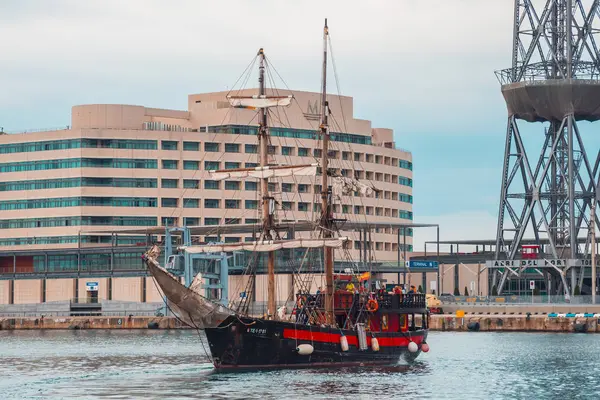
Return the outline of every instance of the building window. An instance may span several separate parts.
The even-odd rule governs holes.
[[[240,190],[241,186],[241,183],[238,181],[225,181],[225,190]]]
[[[162,168],[165,169],[175,170],[178,169],[178,160],[162,160]]]
[[[398,183],[401,185],[412,187],[413,184],[412,179],[406,177],[400,176],[398,178]]]
[[[225,169],[236,169],[240,168],[240,165],[242,165],[238,162],[225,162]]]
[[[199,208],[199,199],[196,199],[191,198],[187,199],[184,199],[183,202],[183,207],[186,208]]]
[[[295,155],[293,153],[294,148],[292,147],[282,146],[282,155],[287,156],[291,156]]]
[[[199,220],[199,218],[193,217],[184,217],[184,226],[196,226],[200,225]]]
[[[301,193],[308,193],[309,191],[309,185],[307,184],[298,184],[298,192]]]
[[[184,160],[183,164],[184,170],[199,170],[199,162],[197,161],[188,160]]]
[[[161,149],[164,150],[177,150],[178,146],[178,142],[176,141],[162,141],[161,144]]]
[[[277,192],[278,190],[278,184],[276,183],[268,183],[268,191],[271,192]]]
[[[208,217],[206,217],[205,220],[205,225],[219,225],[220,223],[220,218]]]
[[[199,180],[191,179],[184,179],[183,182],[183,187],[187,189],[198,189],[199,187]]]
[[[322,150],[320,149],[314,149],[313,152],[313,156],[319,158],[322,156]]]
[[[176,179],[162,179],[161,182],[161,187],[164,188],[177,188],[178,186],[178,180]]]
[[[245,153],[256,154],[258,153],[258,147],[257,145],[249,144],[245,144]]]
[[[204,189],[215,190],[219,190],[220,188],[220,181],[209,180],[205,180],[204,183]]]
[[[298,205],[298,211],[303,211],[307,212],[309,208],[309,203],[303,202],[299,202]]]
[[[268,148],[268,154],[273,155],[275,155],[277,152],[277,146],[275,146],[269,145]]]
[[[161,207],[177,207],[177,198],[166,197],[162,197],[164,198],[160,199],[160,203]]]
[[[309,150],[311,149],[305,148],[300,148],[299,146],[298,151],[298,156],[302,157],[306,157],[309,156]]]
[[[228,225],[234,225],[241,224],[241,219],[239,218],[226,218],[225,220],[225,224]]]
[[[245,164],[245,168],[255,168],[259,166],[259,164],[257,163],[250,162],[246,162]]]
[[[282,192],[292,192],[293,190],[293,184],[286,183],[282,183]]]
[[[213,170],[219,170],[220,168],[220,162],[216,161],[205,161],[204,167],[206,171]]]
[[[293,204],[293,202],[286,202],[288,201],[280,203],[282,204],[282,210],[284,210],[288,211],[292,210]]]
[[[404,202],[413,204],[413,196],[411,195],[400,193],[398,195],[398,200]]]
[[[412,162],[405,160],[399,160],[399,167],[402,168],[406,169],[411,170],[413,169],[413,165]]]
[[[205,199],[204,204],[204,208],[211,209],[215,209],[220,208],[220,200],[218,199]]]
[[[258,186],[257,182],[249,181],[245,181],[245,190],[252,191],[256,191],[258,190]]]
[[[245,208],[248,209],[258,209],[258,201],[256,200],[245,200]]]
[[[409,211],[402,210],[398,210],[398,217],[404,219],[412,220],[413,218],[413,213]]]
[[[226,143],[225,146],[225,152],[230,153],[239,153],[240,151],[240,145],[236,143]]]
[[[259,220],[254,218],[246,218],[245,221],[246,224],[258,224],[259,222]]]
[[[226,199],[225,202],[225,208],[228,209],[239,209],[240,207],[240,200],[228,199]]]
[[[178,218],[176,217],[162,217],[161,220],[162,226],[177,226],[178,222]]]
[[[241,238],[239,237],[225,237],[225,243],[237,243],[241,241]]]
[[[183,144],[183,150],[186,151],[199,151],[200,149],[200,143],[198,142],[194,142],[184,141]]]
[[[204,146],[205,152],[219,152],[219,143],[207,142],[206,141]]]

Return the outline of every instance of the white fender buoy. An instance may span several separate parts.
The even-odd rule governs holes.
[[[425,342],[423,342],[421,346],[421,350],[425,353],[429,352],[430,348],[428,344]]]
[[[411,353],[416,353],[418,350],[418,346],[415,342],[411,341],[408,345],[408,351]]]
[[[340,342],[342,351],[344,351],[344,352],[349,350],[348,340],[347,340],[346,336],[342,335],[340,338]]]
[[[371,339],[371,345],[372,349],[374,352],[378,352],[380,350],[379,345],[377,338],[373,337]]]
[[[309,355],[313,353],[314,349],[312,345],[308,344],[300,344],[296,349],[299,355]]]

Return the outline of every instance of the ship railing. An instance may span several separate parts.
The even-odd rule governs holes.
[[[416,309],[422,309],[426,308],[426,295],[421,293],[394,294],[392,293],[378,293],[375,295],[379,309],[391,310]],[[341,309],[348,310],[354,307],[364,307],[369,298],[368,296],[359,294],[347,293],[338,293],[335,294],[335,303],[336,309]]]

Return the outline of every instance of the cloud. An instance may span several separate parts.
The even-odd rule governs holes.
[[[15,39],[0,41],[0,85],[4,88],[0,95],[0,118],[8,129],[17,128],[20,108],[28,106],[28,123],[45,127],[45,121],[36,121],[36,109],[52,104],[63,107],[65,122],[71,105],[86,102],[130,103],[169,108],[185,108],[187,93],[221,90],[232,84],[261,45],[291,88],[317,91],[320,80],[321,32],[324,17],[328,17],[342,93],[356,97],[357,116],[375,120],[374,125],[421,131],[427,126],[447,130],[452,121],[463,121],[466,114],[484,115],[499,94],[493,70],[510,63],[512,5],[505,2],[484,2],[476,0],[433,0],[428,2],[405,0],[283,2],[272,0],[256,2],[233,0],[227,2],[179,0],[170,1],[142,0],[87,2],[67,0],[50,1],[5,1],[0,16],[0,36]],[[420,119],[432,116],[426,125]],[[336,91],[332,78],[330,89]]]

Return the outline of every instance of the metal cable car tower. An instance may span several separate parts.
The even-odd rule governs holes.
[[[585,242],[589,227],[591,203],[597,192],[600,160],[600,154],[596,148],[588,157],[578,125],[579,121],[598,121],[600,117],[600,0],[514,0],[512,67],[496,72],[507,107],[508,117],[497,230],[495,260],[516,260],[525,235],[544,245],[543,258],[567,261],[566,265],[551,267],[543,272],[548,280],[556,280],[555,293],[571,293],[576,284],[583,282],[584,264],[575,260],[586,258],[581,242]],[[526,123],[543,124],[545,138],[541,150],[525,149],[520,129]],[[507,279],[522,273],[525,267],[513,265],[509,268],[496,269],[491,282],[501,294]]]

